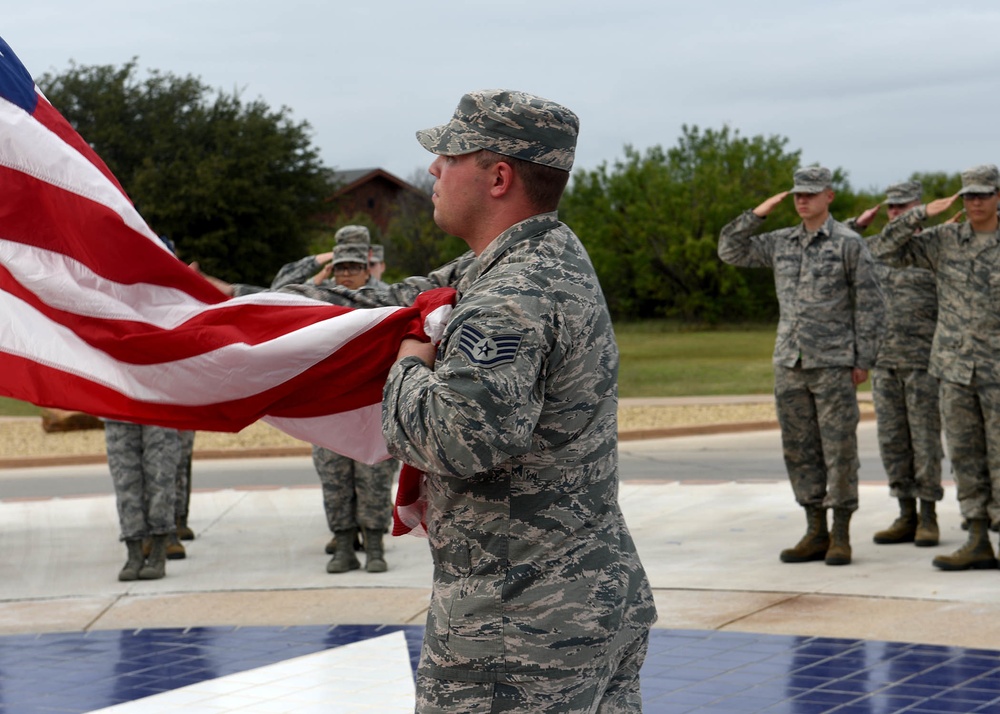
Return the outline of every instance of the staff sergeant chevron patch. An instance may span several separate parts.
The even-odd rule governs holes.
[[[512,362],[516,356],[522,337],[516,334],[504,334],[487,336],[473,326],[466,324],[462,326],[459,340],[459,350],[467,357],[471,364],[482,367],[491,368]]]

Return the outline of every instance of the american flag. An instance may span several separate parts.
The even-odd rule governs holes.
[[[106,165],[40,92],[7,43],[0,39],[0,394],[42,406],[81,411],[101,417],[180,428],[235,432],[262,418],[295,437],[370,463],[386,458],[380,423],[381,389],[403,337],[433,338],[444,327],[455,293],[448,288],[422,294],[414,306],[353,310],[282,293],[263,293],[229,300],[195,272],[175,258],[146,224]]]

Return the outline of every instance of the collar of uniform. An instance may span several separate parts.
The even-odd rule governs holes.
[[[808,245],[822,236],[833,236],[833,224],[834,220],[831,214],[821,227],[813,232],[808,231],[802,222],[796,227],[794,235],[804,247]]]
[[[488,245],[478,257],[478,266],[474,269],[469,282],[474,281],[502,256],[506,253],[511,246],[529,237],[554,228],[560,225],[557,213],[553,211],[535,215],[519,222],[508,228],[500,234]]]

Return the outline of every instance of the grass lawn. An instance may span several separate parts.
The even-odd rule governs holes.
[[[28,403],[8,398],[0,397],[0,416],[33,416],[41,414],[39,408]]]
[[[770,394],[773,390],[772,356],[776,325],[741,326],[699,331],[686,331],[671,323],[663,322],[618,323],[615,328],[621,356],[619,376],[619,391],[621,397],[641,397],[746,394]],[[870,390],[870,380],[859,387],[863,391]]]
[[[683,331],[667,322],[618,323],[615,328],[621,356],[619,376],[619,391],[621,397],[643,397],[771,393],[773,385],[771,358],[776,327],[769,325],[702,331]]]

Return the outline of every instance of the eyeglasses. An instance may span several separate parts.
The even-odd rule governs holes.
[[[996,196],[996,193],[967,193],[962,195],[963,200],[968,201],[985,201],[990,199]]]
[[[358,275],[367,268],[363,264],[351,263],[341,263],[333,266],[333,271],[335,274]]]

